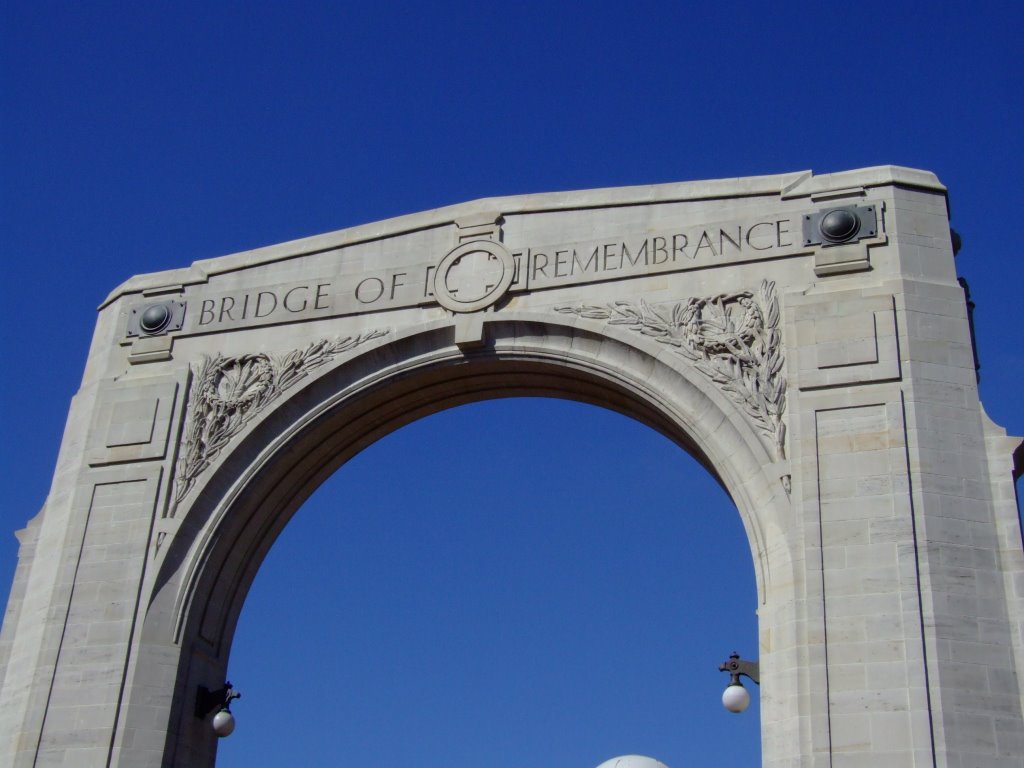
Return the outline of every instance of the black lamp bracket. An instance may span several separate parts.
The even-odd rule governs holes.
[[[751,679],[754,683],[759,685],[759,663],[741,659],[738,653],[734,652],[727,661],[722,663],[719,667],[719,671],[729,672],[731,677],[730,685],[735,684],[740,685],[740,676],[745,676]]]
[[[235,699],[241,698],[241,694],[233,689],[230,681],[226,681],[221,689],[210,690],[204,686],[199,686],[197,690],[195,709],[195,714],[197,718],[203,719],[216,710],[225,710],[230,711],[230,702]]]

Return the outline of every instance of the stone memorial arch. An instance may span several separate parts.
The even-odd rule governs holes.
[[[74,399],[49,496],[42,511],[20,533],[20,559],[0,639],[0,764],[15,766],[202,766],[214,763],[216,736],[196,711],[197,690],[224,684],[232,637],[247,589],[274,539],[309,494],[345,461],[380,437],[421,416],[468,401],[522,394],[570,398],[618,410],[668,435],[702,462],[728,490],[743,521],[757,578],[764,765],[851,768],[1020,766],[1024,747],[1024,556],[1012,474],[1016,441],[987,418],[979,401],[966,300],[955,275],[945,188],[927,171],[882,167],[821,176],[808,173],[481,200],[131,278],[102,303],[81,389]]]

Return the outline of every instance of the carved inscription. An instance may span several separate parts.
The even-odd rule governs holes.
[[[262,410],[315,369],[330,362],[335,357],[373,339],[386,335],[389,329],[375,329],[359,335],[311,343],[306,348],[275,356],[260,353],[229,357],[218,355],[214,357],[204,356],[201,363],[193,369],[194,376],[190,393],[182,451],[176,462],[173,499],[169,515],[173,516],[179,503],[187,496],[199,477],[217,458],[224,448]]]
[[[299,284],[275,290],[262,290],[201,300],[199,308],[198,327],[249,320],[261,320],[265,318],[277,319],[291,315],[310,313],[331,308],[330,283],[325,282]]]
[[[512,293],[691,270],[764,259],[774,259],[802,254],[812,250],[802,243],[800,214],[793,214],[689,225],[683,222],[669,228],[556,244],[521,244],[517,247],[494,241],[479,241],[475,249],[467,242],[455,249],[465,248],[461,260],[448,259],[453,253],[421,261],[414,251],[408,256],[415,261],[373,271],[348,271],[363,260],[356,245],[350,253],[334,252],[342,266],[337,273],[324,273],[298,282],[251,286],[213,294],[205,290],[188,295],[189,308],[179,335],[216,332],[244,327],[303,321],[437,303],[452,311],[471,312],[491,305],[507,291]]]
[[[785,254],[801,247],[793,233],[797,225],[788,217],[751,223],[732,223],[715,226],[696,227],[635,238],[622,238],[590,243],[579,243],[528,250],[528,272],[530,289],[670,271],[679,271],[696,267]]]
[[[750,291],[721,294],[710,298],[692,298],[662,307],[654,307],[641,300],[638,304],[623,301],[602,305],[584,305],[556,307],[557,311],[624,326],[672,347],[674,352],[691,361],[698,370],[714,382],[746,415],[763,435],[771,441],[778,458],[785,458],[785,426],[782,419],[785,410],[787,382],[781,371],[784,363],[779,326],[780,313],[774,282],[764,280],[756,294]]]

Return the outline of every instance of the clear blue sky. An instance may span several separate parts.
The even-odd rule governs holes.
[[[13,535],[45,500],[69,402],[80,379],[99,301],[129,275],[483,196],[809,170],[824,172],[889,163],[932,169],[951,190],[953,221],[965,240],[957,265],[975,293],[984,401],[993,420],[1022,435],[1021,235],[1024,80],[1019,3],[843,3],[543,3],[65,3],[13,1],[0,10],[0,169],[3,255],[2,502],[0,515],[0,596],[4,596],[17,558]],[[417,423],[381,441],[340,470],[299,513],[268,557],[243,613],[231,661],[231,678],[243,692],[237,733],[222,744],[219,765],[523,766],[589,768],[618,753],[647,752],[674,768],[754,766],[759,755],[757,711],[727,716],[717,701],[725,677],[714,668],[733,649],[756,654],[756,604],[750,559],[733,505],[686,454],[657,434],[617,415],[568,402],[513,401],[466,406]]]

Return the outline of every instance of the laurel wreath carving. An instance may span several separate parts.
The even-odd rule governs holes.
[[[785,458],[785,425],[782,420],[786,404],[786,380],[782,373],[784,361],[779,328],[780,311],[774,282],[764,280],[756,294],[750,291],[721,294],[710,298],[691,298],[668,305],[654,307],[641,299],[638,303],[618,301],[602,305],[583,305],[556,307],[556,311],[624,326],[671,347],[674,352],[692,362],[695,368],[717,385],[749,418],[762,435],[770,440],[779,459]]]
[[[277,356],[260,353],[229,357],[221,355],[205,356],[199,364],[193,367],[193,379],[187,408],[184,438],[175,469],[174,492],[170,512],[172,517],[179,503],[188,495],[203,472],[210,467],[230,441],[259,413],[294,385],[337,356],[388,333],[388,329],[375,329],[359,335],[313,342],[306,347]]]

